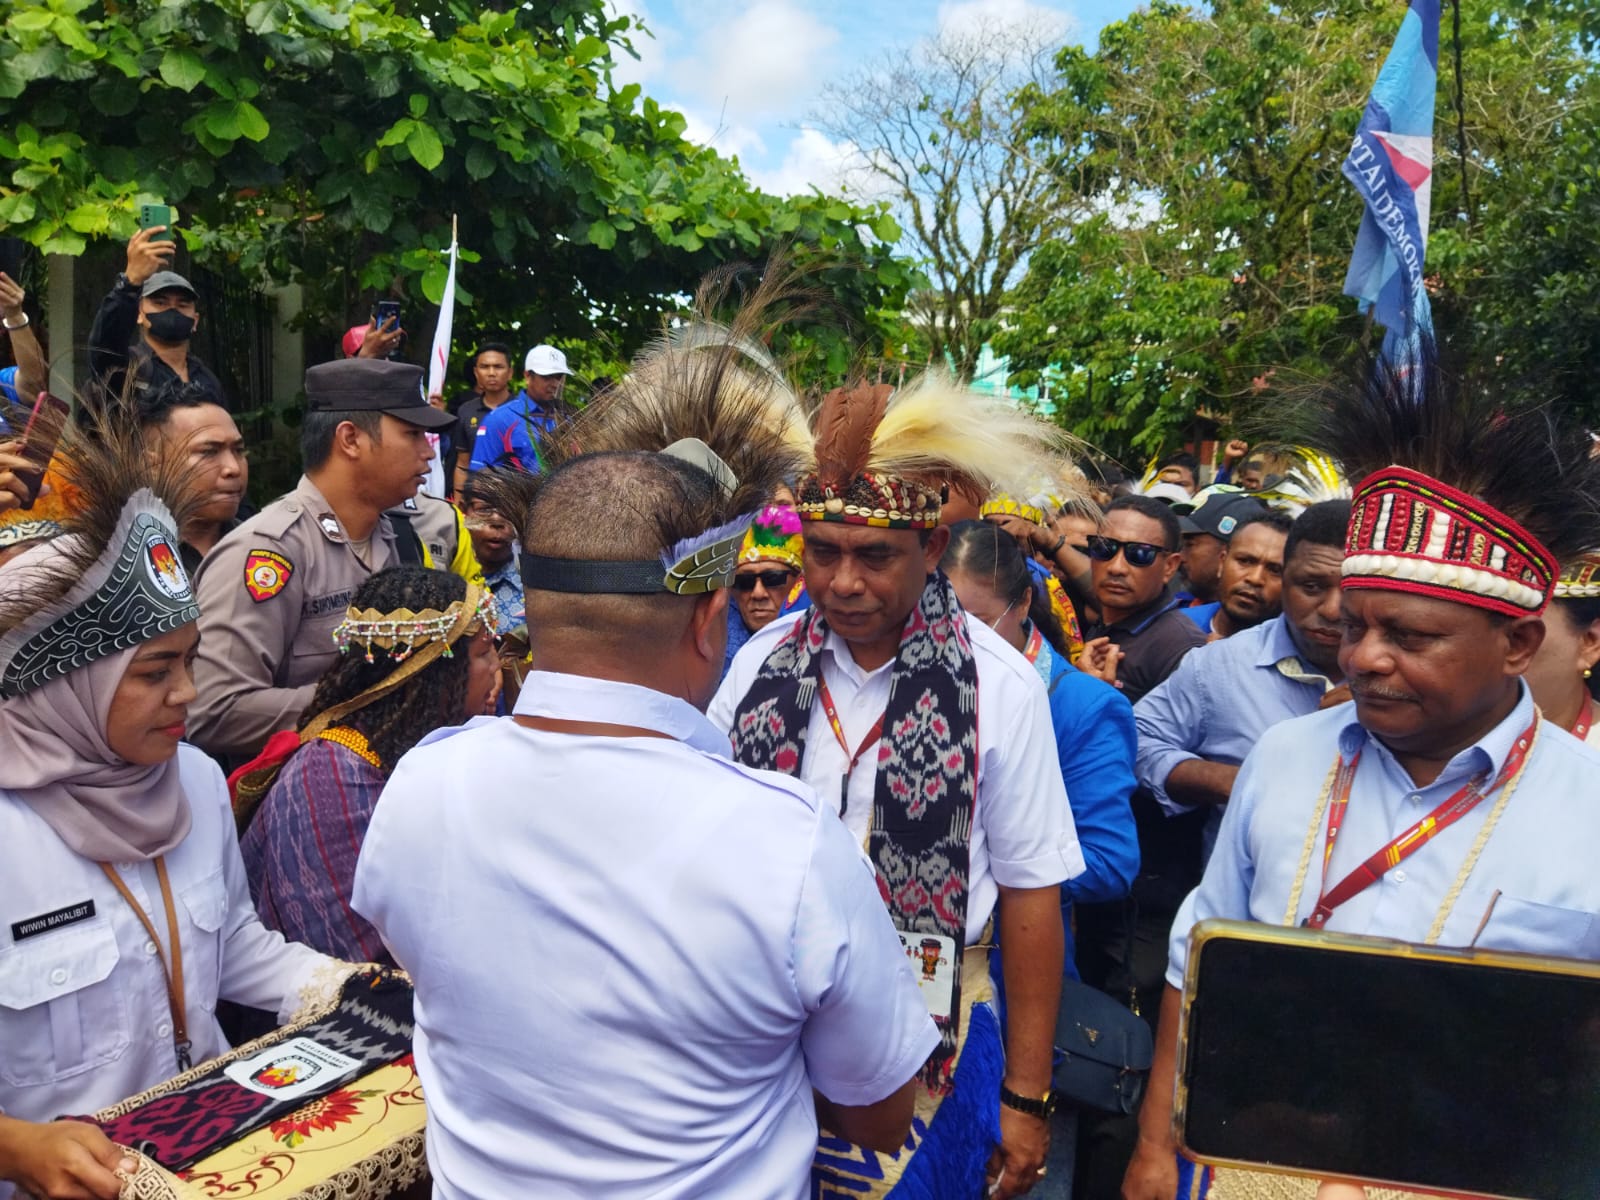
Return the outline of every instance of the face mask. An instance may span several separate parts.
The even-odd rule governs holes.
[[[193,333],[196,323],[196,319],[176,309],[167,309],[146,315],[146,319],[151,336],[162,342],[175,345],[188,341]]]

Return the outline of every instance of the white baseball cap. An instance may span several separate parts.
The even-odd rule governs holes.
[[[543,376],[556,375],[571,375],[564,353],[550,345],[542,344],[533,348],[527,353],[525,361],[525,371]]]

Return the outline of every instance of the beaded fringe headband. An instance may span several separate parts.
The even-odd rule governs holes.
[[[496,633],[496,612],[490,592],[470,582],[464,599],[448,606],[443,612],[429,609],[417,614],[406,608],[387,613],[349,608],[345,619],[335,630],[332,636],[342,655],[353,646],[365,646],[366,662],[375,662],[373,647],[388,651],[393,661],[402,664],[382,680],[352,698],[321,713],[299,732],[302,745],[351,715],[388,695],[442,657],[451,658],[455,641],[485,629]]]
[[[1400,591],[1453,601],[1514,617],[1542,614],[1555,588],[1557,569],[1552,555],[1524,528],[1496,508],[1421,473],[1396,465],[1373,473],[1356,488],[1342,569],[1343,588]]]
[[[491,598],[485,590],[469,583],[467,598],[450,604],[443,612],[430,608],[418,613],[404,608],[385,613],[374,609],[348,609],[345,619],[333,630],[333,641],[342,655],[353,646],[364,646],[366,661],[374,662],[374,649],[386,650],[393,661],[404,662],[414,653],[431,644],[442,644],[442,657],[453,657],[452,646],[461,637],[487,628],[496,633],[496,612]]]

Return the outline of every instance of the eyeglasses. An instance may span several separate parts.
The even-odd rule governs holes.
[[[1113,561],[1121,552],[1131,567],[1142,568],[1151,566],[1161,554],[1168,553],[1164,547],[1142,542],[1122,541],[1095,534],[1087,539],[1088,553],[1093,559],[1104,562]]]
[[[741,592],[753,591],[758,581],[767,591],[776,591],[786,586],[792,574],[789,570],[778,569],[756,572],[735,574],[733,582],[734,588]]]

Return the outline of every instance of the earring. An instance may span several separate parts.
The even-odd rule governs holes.
[[[1589,680],[1592,676],[1592,670],[1589,668],[1585,668],[1582,676],[1585,680]]]

